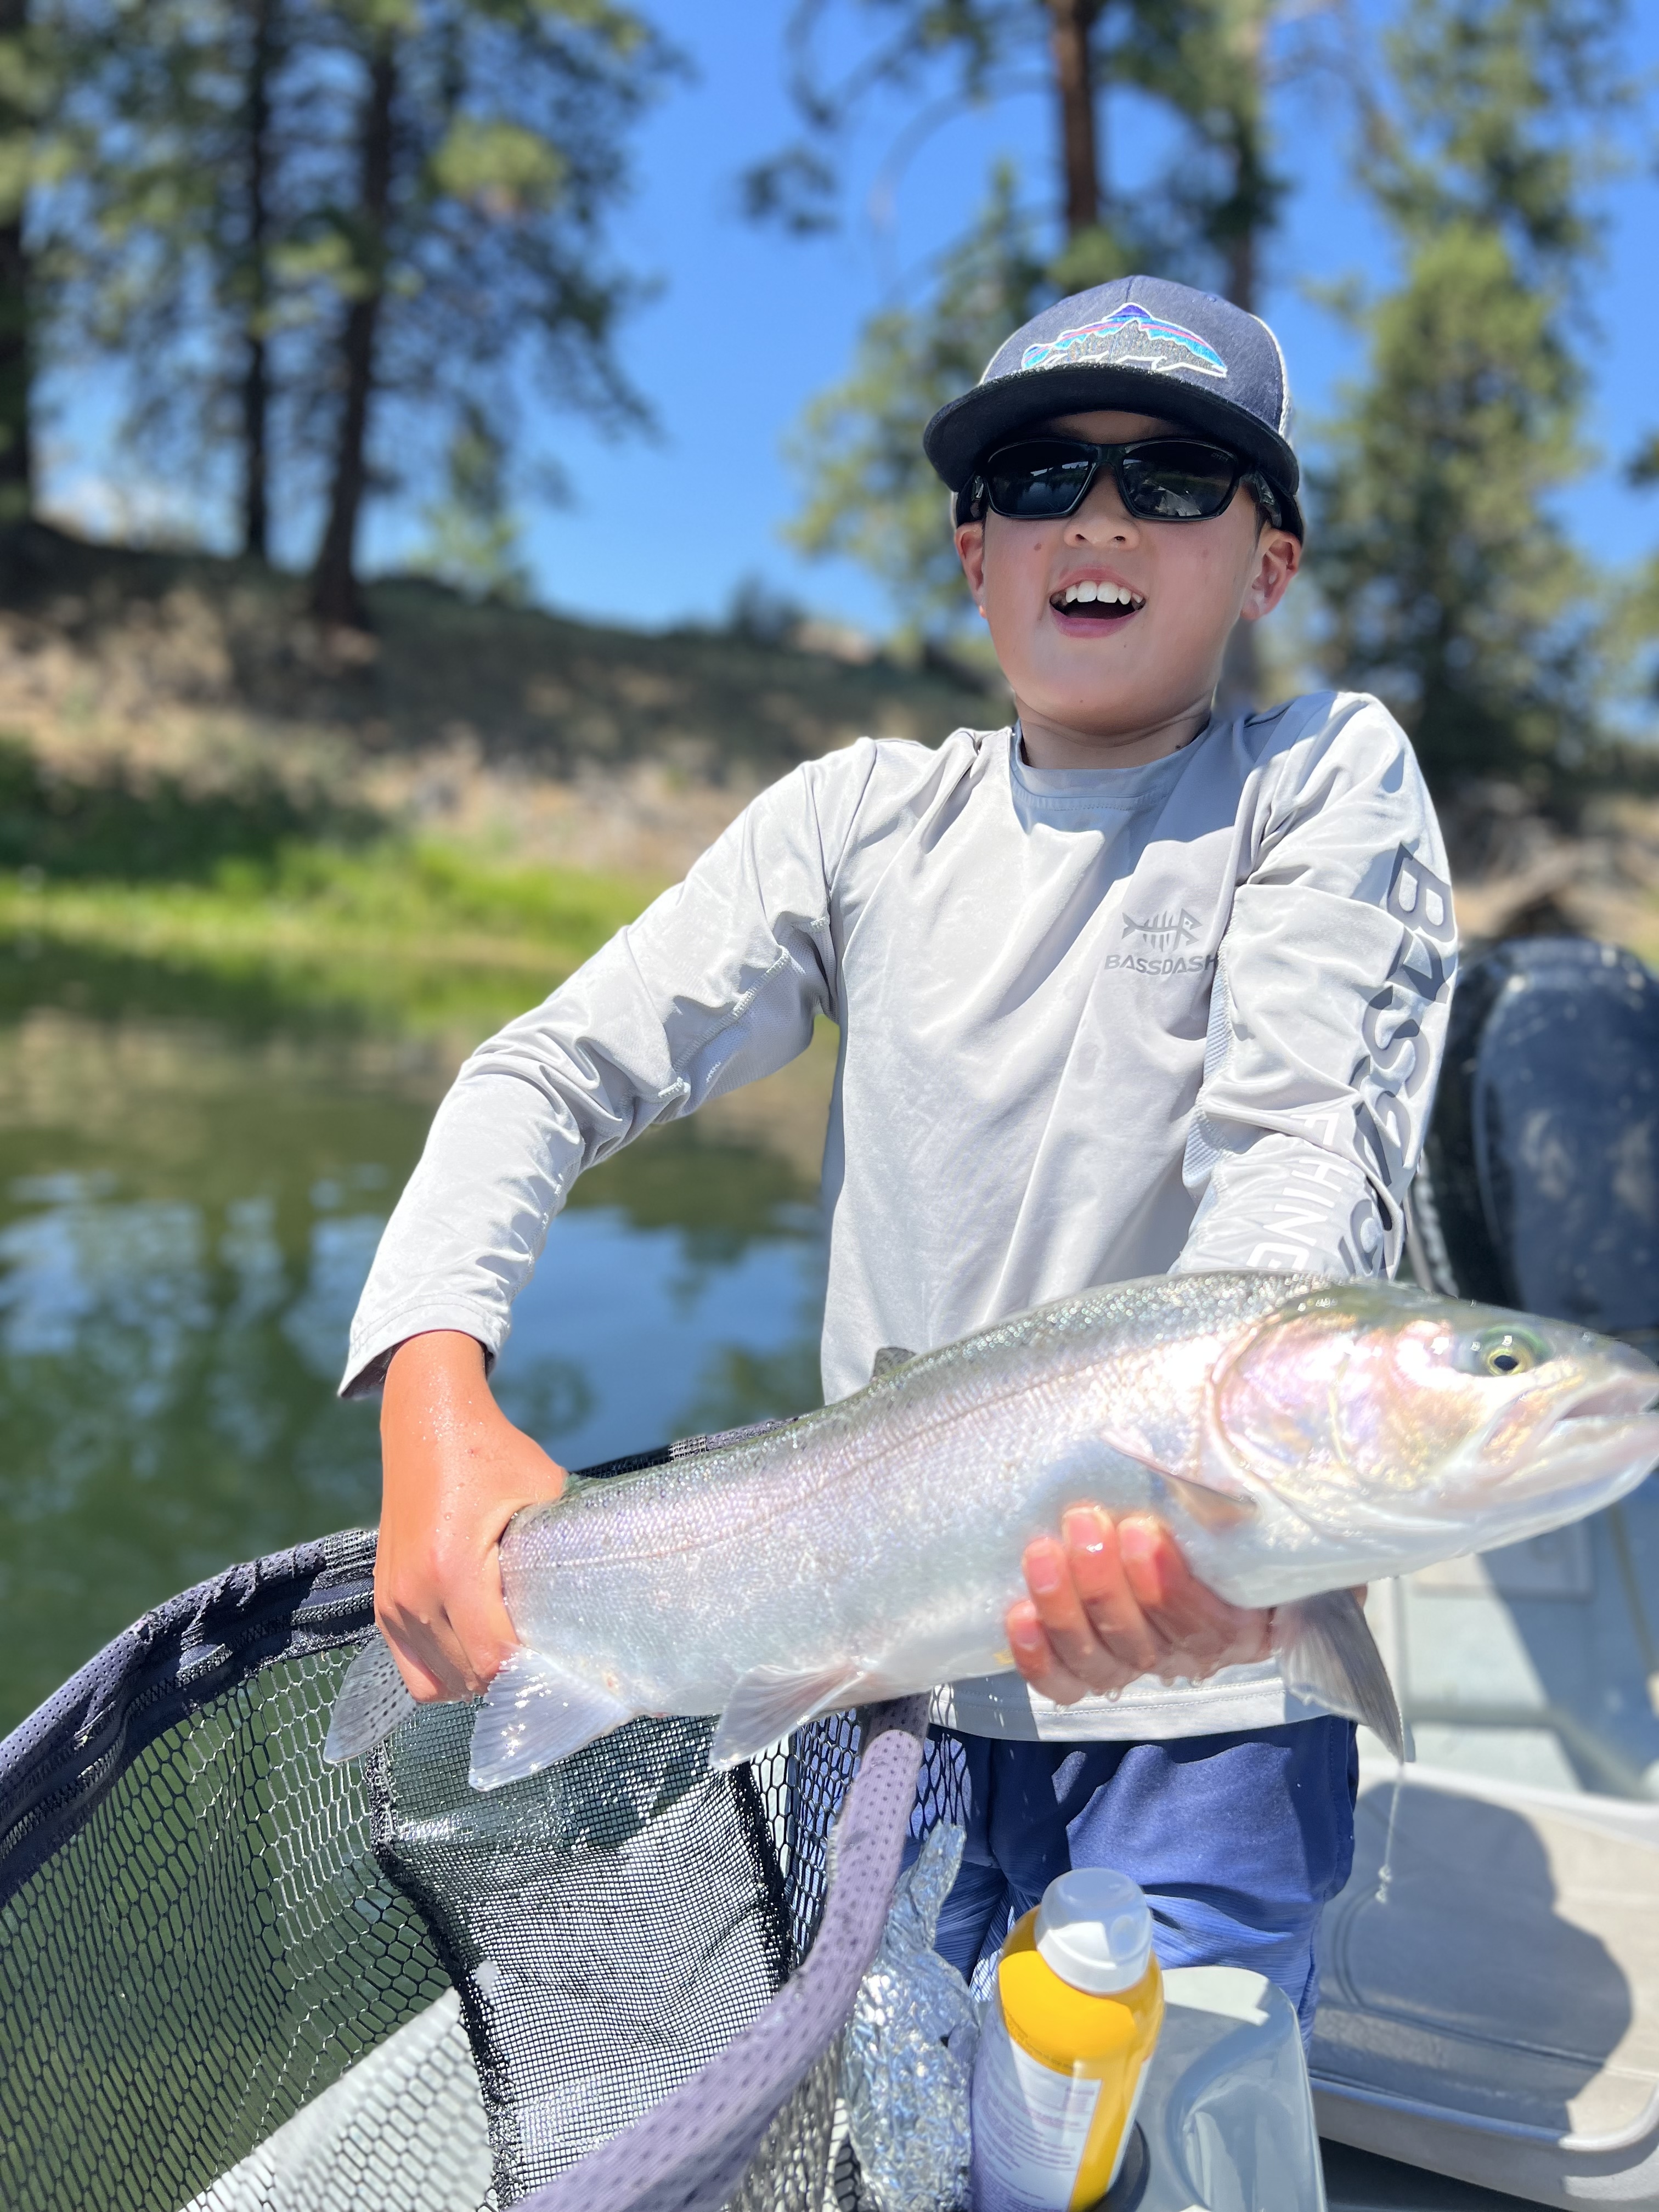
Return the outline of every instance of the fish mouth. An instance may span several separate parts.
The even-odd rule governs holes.
[[[1659,1464],[1659,1371],[1644,1360],[1639,1365],[1587,1376],[1575,1387],[1564,1390],[1553,1415],[1540,1425],[1517,1482],[1504,1486],[1523,1493],[1569,1483],[1576,1486],[1618,1481],[1623,1489]]]
[[[1644,1372],[1621,1372],[1587,1381],[1583,1388],[1565,1404],[1556,1423],[1557,1427],[1580,1421],[1627,1420],[1654,1412],[1659,1398],[1659,1373],[1650,1370]]]

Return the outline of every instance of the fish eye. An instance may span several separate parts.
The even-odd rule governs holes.
[[[1468,1372],[1500,1378],[1529,1372],[1550,1357],[1549,1347],[1527,1330],[1505,1327],[1483,1331],[1462,1346],[1456,1364]]]

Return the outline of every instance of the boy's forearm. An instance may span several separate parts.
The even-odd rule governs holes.
[[[1376,1188],[1360,1165],[1307,1139],[1262,1130],[1253,1140],[1218,1157],[1209,1170],[1202,1201],[1173,1273],[1240,1269],[1358,1279],[1390,1273],[1399,1257],[1399,1235],[1390,1233],[1395,1209],[1386,1218]]]

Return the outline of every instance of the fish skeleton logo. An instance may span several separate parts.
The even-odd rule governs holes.
[[[1139,366],[1161,373],[1180,368],[1224,380],[1229,373],[1224,361],[1206,341],[1178,324],[1159,319],[1141,305],[1127,301],[1098,322],[1060,332],[1054,339],[1028,347],[1022,356],[1021,369],[1091,363]]]
[[[1122,937],[1137,936],[1156,951],[1166,951],[1194,943],[1199,935],[1199,919],[1183,908],[1176,913],[1166,913],[1139,921],[1125,913],[1122,921]]]

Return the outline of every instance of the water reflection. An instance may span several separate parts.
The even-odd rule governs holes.
[[[379,1478],[374,1407],[334,1400],[347,1325],[387,1209],[416,1158],[442,1075],[424,1055],[240,1037],[206,1026],[111,1024],[36,1012],[0,1032],[0,1729],[9,1726],[144,1607],[233,1561],[374,1516]],[[806,1164],[719,1123],[662,1132],[585,1180],[552,1237],[497,1373],[512,1416],[572,1464],[813,1401],[823,1258]]]

